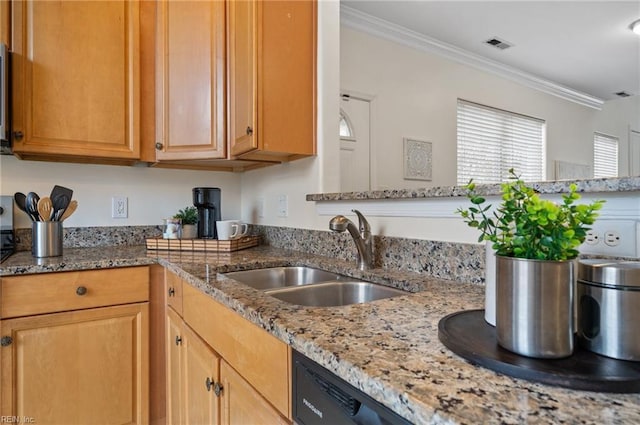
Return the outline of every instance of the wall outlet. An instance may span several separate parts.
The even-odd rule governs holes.
[[[619,245],[620,245],[621,240],[621,236],[620,235],[617,231],[613,230],[610,230],[605,232],[604,237],[604,243],[609,246],[611,247],[615,247]],[[627,237],[633,237],[632,233]]]
[[[599,237],[598,233],[592,229],[588,231],[585,240],[584,244],[594,245],[598,244],[600,238]]]
[[[128,198],[121,196],[113,196],[112,199],[112,215],[111,213],[112,218],[128,218]]]
[[[288,215],[288,199],[287,195],[279,195],[277,199],[277,203],[278,207],[277,214],[278,217],[287,217]]]
[[[640,254],[639,250],[640,228],[640,221],[632,220],[617,220],[599,219],[593,224],[591,230],[587,234],[585,241],[579,248],[580,253],[585,254],[639,258]]]

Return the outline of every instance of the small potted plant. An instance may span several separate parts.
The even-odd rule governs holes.
[[[172,217],[176,219],[181,219],[182,223],[182,239],[193,239],[197,237],[197,232],[196,223],[198,222],[198,218],[197,209],[192,206],[188,206],[180,210]]]
[[[580,197],[575,184],[571,184],[568,193],[562,195],[562,203],[542,199],[533,188],[526,185],[511,168],[509,182],[502,183],[502,202],[496,210],[491,212],[491,205],[486,205],[486,199],[475,192],[476,187],[472,180],[466,187],[472,206],[467,209],[459,208],[456,212],[460,214],[468,225],[481,231],[478,241],[490,241],[496,253],[496,331],[498,343],[511,351],[530,357],[553,358],[565,357],[572,354],[574,325],[573,321],[575,281],[575,259],[579,255],[578,246],[583,243],[590,225],[594,223],[604,202],[599,200],[586,204],[574,204]]]

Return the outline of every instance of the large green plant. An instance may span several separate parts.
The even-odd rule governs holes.
[[[492,205],[485,205],[485,198],[475,193],[475,185],[472,180],[467,184],[468,196],[473,206],[466,209],[459,208],[456,212],[460,214],[468,225],[481,231],[478,241],[491,241],[497,255],[520,258],[544,260],[566,260],[576,258],[579,254],[577,247],[584,242],[587,232],[597,217],[600,209],[605,201],[597,200],[589,204],[574,205],[574,202],[580,198],[575,184],[571,184],[569,193],[562,195],[563,202],[559,204],[541,199],[534,189],[526,185],[511,168],[509,181],[502,184],[502,202],[495,212],[489,213]]]

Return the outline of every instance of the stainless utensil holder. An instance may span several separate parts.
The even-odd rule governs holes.
[[[32,223],[32,255],[39,258],[46,257],[52,257],[61,256],[63,251],[63,229],[62,222],[56,221],[37,221]]]

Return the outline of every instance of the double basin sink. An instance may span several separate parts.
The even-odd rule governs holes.
[[[223,275],[249,286],[263,291],[271,296],[292,304],[319,307],[342,306],[378,300],[408,294],[405,291],[313,268],[301,266],[289,266],[241,271],[225,273]]]

